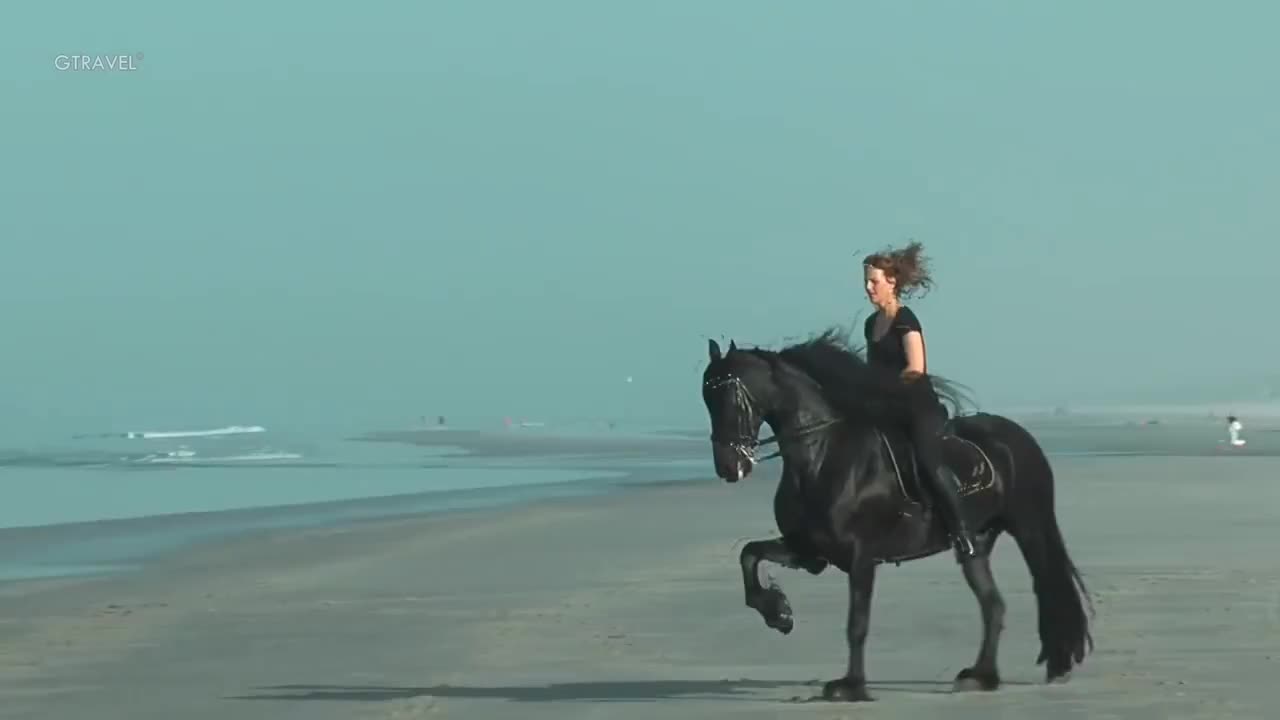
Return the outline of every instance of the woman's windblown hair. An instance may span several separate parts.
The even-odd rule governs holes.
[[[862,265],[881,269],[886,276],[895,280],[898,295],[905,298],[910,297],[918,291],[921,295],[926,294],[935,285],[929,269],[929,259],[923,253],[923,245],[916,240],[901,248],[888,248],[865,257]]]

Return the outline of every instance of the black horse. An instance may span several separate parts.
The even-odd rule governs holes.
[[[743,479],[757,462],[758,433],[765,422],[773,429],[783,465],[773,505],[780,537],[749,542],[740,553],[747,605],[759,611],[768,626],[788,634],[794,625],[788,599],[776,584],[761,584],[758,565],[764,560],[819,575],[829,564],[847,573],[849,597],[847,620],[848,668],[843,677],[826,683],[823,696],[831,700],[868,701],[864,659],[876,565],[927,557],[950,549],[947,535],[917,474],[913,451],[897,413],[909,385],[872,367],[832,329],[816,338],[776,351],[730,347],[725,355],[712,339],[702,392],[711,422],[713,457],[717,475],[730,483]],[[1038,607],[1041,650],[1036,664],[1046,663],[1047,682],[1063,682],[1093,647],[1085,604],[1089,594],[1067,551],[1055,514],[1053,473],[1047,458],[1029,431],[1013,421],[994,414],[977,413],[949,419],[943,453],[959,481],[978,544],[978,556],[959,558],[964,577],[982,609],[983,637],[975,664],[956,675],[955,690],[995,690],[1000,684],[996,655],[1006,607],[992,575],[988,558],[997,537],[1006,530],[1017,542],[1031,574]],[[954,402],[953,389],[939,377],[930,378],[942,399]]]

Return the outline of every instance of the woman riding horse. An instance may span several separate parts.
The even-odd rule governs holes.
[[[907,385],[909,399],[904,418],[928,483],[958,552],[970,556],[976,553],[974,539],[963,511],[954,474],[943,463],[940,434],[948,415],[929,378],[925,343],[922,327],[916,314],[902,302],[919,290],[927,291],[933,284],[921,243],[913,242],[902,248],[887,250],[869,255],[863,261],[866,295],[877,311],[865,322],[866,357],[869,363],[898,374]]]

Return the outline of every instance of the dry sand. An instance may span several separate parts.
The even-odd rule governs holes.
[[[991,694],[949,695],[950,678],[977,654],[978,610],[951,558],[938,557],[880,571],[867,664],[875,703],[855,706],[800,702],[843,668],[843,578],[774,570],[796,609],[796,631],[781,637],[743,605],[736,558],[741,539],[769,534],[772,465],[740,487],[716,483],[626,491],[607,497],[325,529],[284,531],[190,549],[115,578],[0,584],[0,717],[78,719],[327,718],[771,718],[776,717],[963,718],[1268,718],[1280,693],[1280,478],[1275,460],[1236,458],[1059,460],[1059,509],[1069,545],[1095,597],[1097,650],[1066,686],[1043,686],[1028,575],[1015,546],[1006,537],[996,550],[997,578],[1010,605],[1001,657],[1005,688]]]

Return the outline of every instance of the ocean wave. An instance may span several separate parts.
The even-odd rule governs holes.
[[[264,452],[230,455],[201,455],[191,450],[178,450],[166,453],[154,454],[139,458],[137,462],[156,464],[175,463],[197,464],[204,463],[252,463],[259,462],[268,463],[280,461],[291,461],[302,460],[304,456],[298,453],[286,452]]]
[[[265,467],[287,465],[296,466],[300,464],[326,466],[333,463],[308,461],[302,453],[272,450],[223,453],[202,453],[185,447],[165,452],[123,453],[99,450],[89,451],[0,451],[0,468],[19,468],[34,469],[45,468],[124,469],[151,466],[165,466],[228,465]]]
[[[267,432],[265,427],[256,425],[246,426],[233,425],[224,427],[201,430],[173,430],[133,431],[91,434],[81,434],[73,436],[74,439],[106,439],[111,438],[134,439],[169,439],[211,437],[260,433]]]

